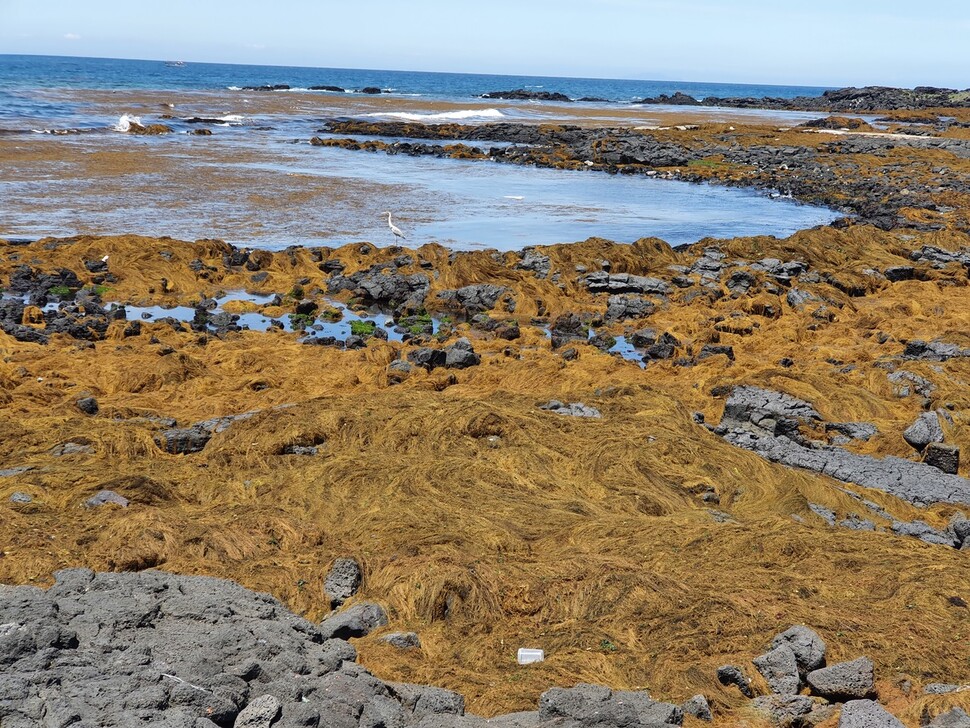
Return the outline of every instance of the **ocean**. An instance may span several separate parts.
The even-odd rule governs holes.
[[[313,86],[329,85],[351,90],[374,87],[400,94],[447,100],[469,99],[491,91],[517,89],[555,91],[573,98],[602,98],[612,102],[630,103],[635,100],[680,91],[698,97],[788,97],[821,95],[828,87],[789,86],[699,82],[494,75],[478,74],[201,63],[175,65],[176,61],[163,61],[9,55],[0,55],[0,91],[46,88],[209,91],[253,86],[285,84],[296,90],[306,90]]]
[[[825,88],[316,68],[106,59],[0,55],[0,195],[0,236],[24,238],[54,235],[137,233],[185,238],[219,237],[235,244],[276,249],[294,244],[334,245],[365,240],[381,245],[394,243],[380,212],[391,208],[413,246],[432,241],[457,249],[492,247],[505,250],[599,236],[625,243],[653,235],[679,245],[708,237],[765,234],[783,235],[833,219],[836,213],[753,191],[635,177],[521,168],[475,161],[385,155],[309,146],[309,140],[329,118],[478,123],[501,121],[649,125],[658,123],[658,114],[682,110],[636,104],[637,99],[680,91],[699,97],[818,95]],[[562,103],[481,99],[483,93],[522,88],[602,101]],[[795,124],[818,115],[796,112],[702,109],[710,120],[759,118]],[[131,120],[168,125],[176,133],[138,138],[123,132]],[[287,85],[277,92],[244,88]],[[309,91],[311,86],[329,86],[338,91]],[[192,134],[204,125],[212,136]],[[368,86],[383,91],[377,94],[361,93]]]

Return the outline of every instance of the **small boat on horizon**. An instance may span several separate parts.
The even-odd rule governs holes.
[[[170,61],[165,63],[166,66],[171,67],[182,67],[186,65],[187,64],[183,61],[178,60],[180,61]]]

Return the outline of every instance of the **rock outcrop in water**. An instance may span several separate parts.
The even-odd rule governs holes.
[[[493,99],[516,100],[544,101],[569,102],[573,100],[564,94],[558,92],[540,91],[532,91],[525,89],[515,89],[517,90],[497,91],[492,91],[481,94],[480,98]]]
[[[636,103],[693,106],[811,111],[858,112],[890,110],[918,110],[943,107],[958,108],[970,107],[970,90],[961,90],[931,87],[918,87],[910,89],[876,86],[868,86],[860,88],[851,87],[826,91],[820,96],[802,96],[789,99],[766,97],[706,97],[701,100],[678,91],[674,94],[642,99]]]

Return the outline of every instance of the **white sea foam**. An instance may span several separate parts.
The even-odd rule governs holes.
[[[388,117],[406,121],[423,122],[446,121],[476,120],[495,119],[506,117],[500,110],[492,108],[485,109],[468,109],[452,112],[431,113],[395,112],[376,112],[363,115],[370,117]]]
[[[237,86],[229,86],[228,85],[227,90],[235,91],[239,91],[243,89],[242,88]]]
[[[231,124],[235,124],[242,123],[245,118],[243,115],[235,114],[229,114],[219,117],[215,117],[217,120]]]
[[[115,131],[122,132],[128,132],[131,128],[132,124],[142,125],[141,119],[135,115],[125,114],[119,118],[119,120],[113,128]]]

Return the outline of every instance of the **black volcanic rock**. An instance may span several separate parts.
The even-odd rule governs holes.
[[[568,102],[573,101],[569,97],[559,92],[538,91],[531,91],[524,89],[515,89],[517,90],[499,91],[494,91],[483,93],[480,98],[514,100],[532,100],[547,101]]]
[[[648,97],[635,102],[636,104],[665,105],[683,105],[698,106],[703,103],[694,97],[678,91],[671,95],[662,94],[656,97]]]

